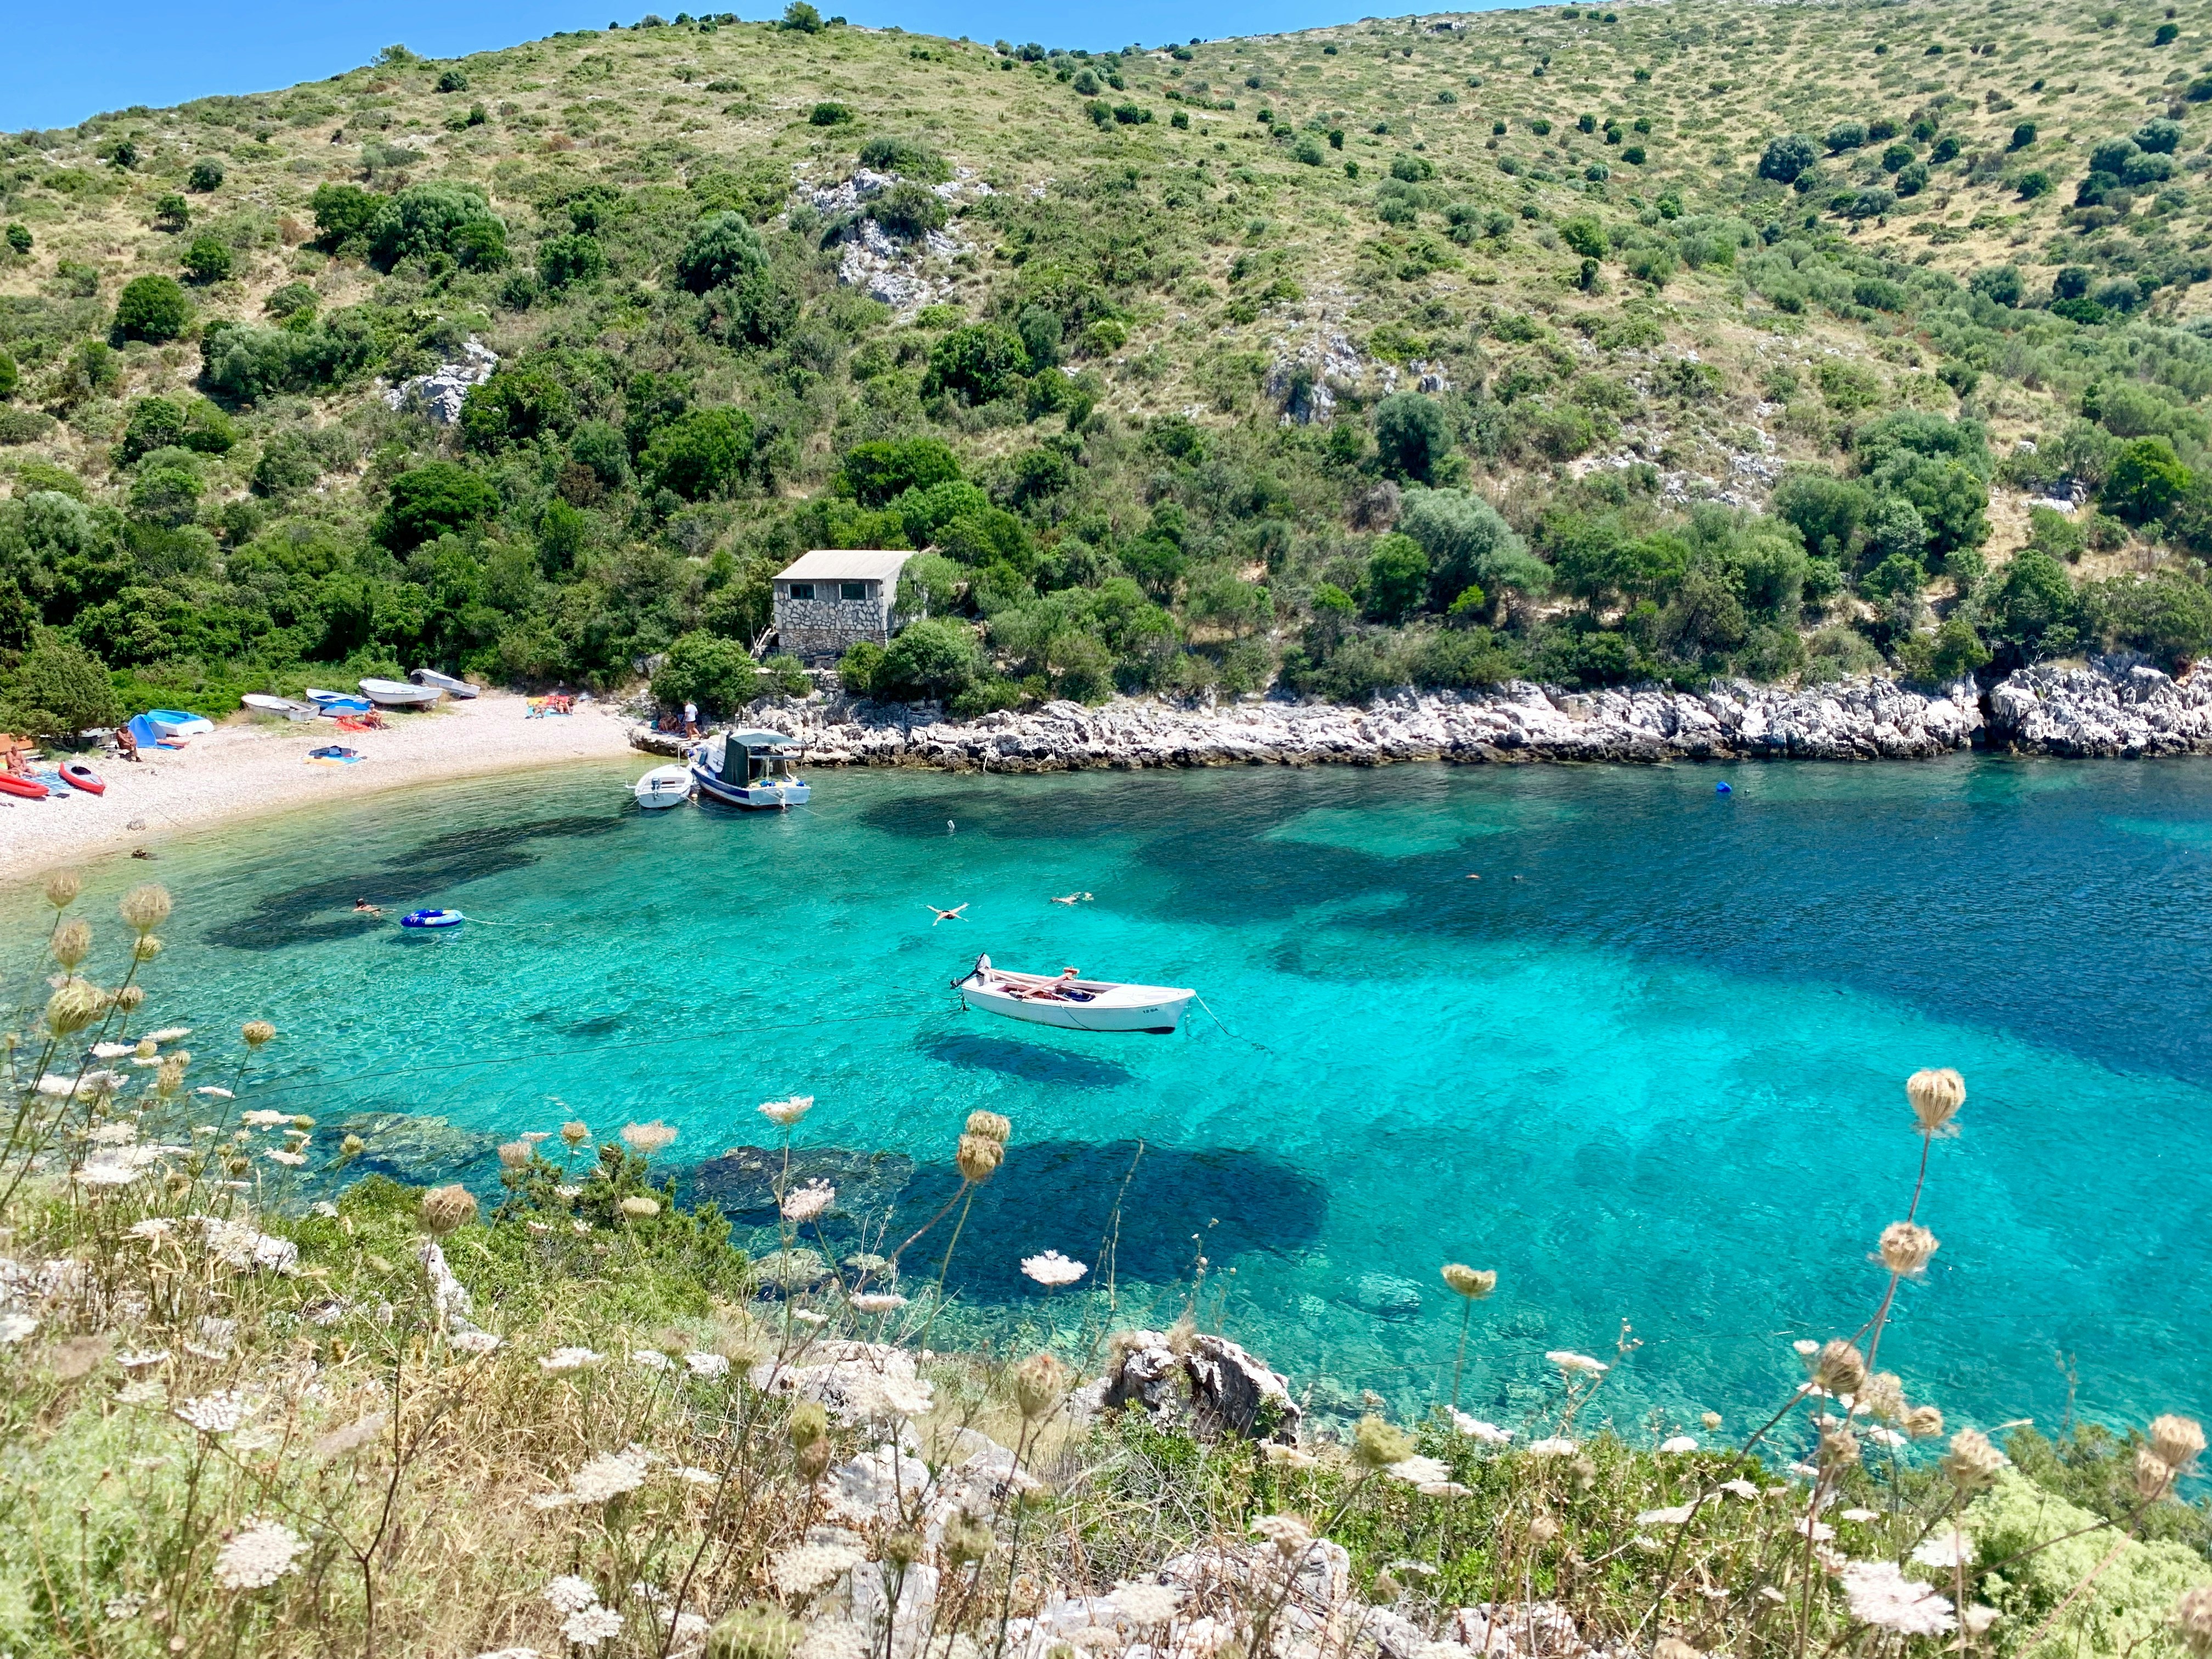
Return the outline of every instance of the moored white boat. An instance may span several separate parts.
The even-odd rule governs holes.
[[[969,1007],[1015,1019],[1064,1029],[1099,1032],[1170,1034],[1176,1030],[1186,1008],[1197,994],[1194,989],[1085,980],[1069,974],[1055,976],[995,969],[988,955],[979,957],[973,970],[953,984]]]
[[[420,685],[410,683],[371,678],[360,680],[357,684],[362,693],[379,706],[392,708],[422,707],[435,703],[445,693],[436,685]]]
[[[368,714],[371,707],[368,698],[359,694],[307,687],[303,695],[308,702],[315,706],[320,714],[335,717],[349,714]]]
[[[161,736],[189,738],[213,731],[213,723],[204,717],[180,710],[149,709],[144,716]]]
[[[655,768],[641,776],[631,787],[634,797],[641,809],[655,811],[680,805],[690,796],[694,781],[690,769],[680,763]]]
[[[475,699],[479,694],[478,689],[465,680],[425,667],[418,667],[410,672],[410,679],[419,686],[434,687],[459,700]]]
[[[810,787],[792,770],[795,741],[785,734],[758,730],[714,735],[692,751],[689,770],[701,799],[753,810],[781,808],[805,803],[811,797]]]
[[[242,696],[240,700],[243,706],[255,713],[277,715],[295,722],[310,721],[319,717],[320,712],[315,705],[270,695],[249,693]]]

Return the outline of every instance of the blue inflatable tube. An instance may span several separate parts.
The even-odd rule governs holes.
[[[410,929],[431,930],[457,928],[466,920],[461,912],[449,909],[432,908],[417,910],[407,914],[400,919],[400,927]]]

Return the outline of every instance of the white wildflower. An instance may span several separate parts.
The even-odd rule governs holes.
[[[128,1406],[159,1407],[167,1404],[167,1389],[159,1380],[149,1379],[125,1383],[118,1391],[115,1396],[118,1403]]]
[[[874,1315],[890,1313],[908,1305],[908,1298],[902,1295],[887,1292],[867,1292],[853,1295],[848,1300],[854,1310],[863,1314]]]
[[[216,1085],[202,1085],[191,1091],[197,1095],[216,1099],[229,1100],[235,1098],[234,1091]]]
[[[814,1220],[828,1211],[836,1200],[836,1188],[826,1182],[814,1180],[801,1188],[787,1192],[781,1207],[781,1213],[785,1220],[796,1224]]]
[[[1533,1455],[1542,1456],[1572,1455],[1580,1451],[1579,1443],[1572,1438],[1562,1437],[1548,1437],[1528,1443],[1527,1450]]]
[[[1635,1516],[1635,1523],[1639,1526],[1650,1525],[1680,1526],[1687,1523],[1694,1514],[1698,1504],[1692,1504],[1641,1511]]]
[[[1792,1345],[1794,1351],[1801,1357],[1809,1358],[1820,1352],[1820,1344],[1809,1339],[1800,1339],[1794,1341]]]
[[[135,1051],[136,1045],[132,1043],[109,1042],[102,1042],[94,1045],[91,1051],[94,1057],[103,1060],[120,1059],[132,1054]]]
[[[1677,1435],[1662,1441],[1658,1448],[1659,1453],[1670,1455],[1693,1453],[1699,1449],[1699,1443],[1693,1436]]]
[[[84,1187],[106,1188],[127,1186],[139,1180],[145,1173],[144,1166],[133,1163],[128,1163],[110,1158],[89,1159],[76,1170],[75,1179]]]
[[[1471,1496],[1471,1490],[1460,1484],[1447,1480],[1420,1483],[1416,1489],[1420,1495],[1434,1498],[1454,1498]]]
[[[308,1162],[305,1156],[295,1152],[271,1148],[266,1154],[267,1158],[289,1167],[299,1167]]]
[[[1746,1501],[1755,1501],[1761,1496],[1759,1489],[1753,1483],[1740,1477],[1720,1484],[1715,1490],[1733,1495]]]
[[[656,1119],[649,1123],[626,1125],[620,1132],[621,1139],[633,1151],[648,1158],[663,1150],[678,1138],[678,1129]]]
[[[124,1121],[100,1125],[90,1130],[85,1138],[92,1144],[100,1146],[124,1146],[135,1142],[137,1137],[137,1126],[135,1121]]]
[[[1911,1551],[1911,1559],[1920,1565],[1947,1571],[1972,1565],[1975,1559],[1975,1547],[1971,1537],[1960,1530],[1952,1528],[1930,1537]]]
[[[797,1309],[793,1310],[793,1318],[804,1325],[817,1328],[830,1323],[829,1316],[811,1310]]]
[[[658,1350],[639,1350],[631,1356],[633,1364],[641,1368],[658,1372],[665,1372],[671,1368],[672,1362],[667,1355]]]
[[[1417,1486],[1449,1480],[1450,1472],[1447,1465],[1432,1457],[1416,1455],[1388,1466],[1384,1472],[1396,1479]]]
[[[805,1597],[832,1584],[865,1559],[860,1551],[842,1545],[799,1545],[786,1548],[769,1562],[769,1578],[780,1593],[787,1597]]]
[[[291,1114],[264,1109],[248,1110],[240,1114],[240,1121],[249,1127],[264,1129],[269,1129],[290,1124],[292,1118]]]
[[[1080,1279],[1089,1270],[1087,1265],[1064,1256],[1055,1250],[1048,1249],[1041,1255],[1021,1259],[1021,1269],[1024,1274],[1042,1285],[1054,1287],[1073,1284]]]
[[[495,1334],[472,1328],[458,1332],[449,1338],[450,1346],[457,1351],[471,1355],[485,1355],[496,1351],[502,1344],[503,1339]]]
[[[1483,1444],[1502,1446],[1510,1442],[1514,1432],[1453,1408],[1452,1419],[1457,1431]]]
[[[108,1600],[105,1604],[103,1611],[106,1620],[112,1622],[119,1622],[135,1617],[144,1607],[145,1596],[136,1593],[128,1593]]]
[[[690,1466],[675,1466],[669,1471],[672,1477],[694,1486],[712,1487],[720,1484],[721,1477],[712,1470]]]
[[[760,1112],[779,1126],[788,1128],[800,1121],[814,1103],[814,1097],[795,1095],[786,1099],[763,1103],[758,1108]]]
[[[1942,1635],[1956,1627],[1951,1602],[1927,1583],[1905,1577],[1895,1563],[1882,1560],[1847,1564],[1840,1576],[1851,1616],[1865,1623],[1904,1635]]]
[[[847,1620],[821,1620],[806,1625],[805,1636],[793,1651],[793,1659],[869,1659],[874,1650],[871,1629]],[[952,1638],[951,1659],[971,1659],[963,1648],[972,1649],[973,1644],[962,1634]]]
[[[1835,1535],[1833,1527],[1808,1516],[1800,1516],[1794,1524],[1794,1530],[1802,1536],[1808,1536],[1815,1543],[1831,1541]]]
[[[703,1378],[715,1378],[726,1376],[732,1368],[728,1358],[718,1353],[704,1352],[693,1352],[684,1355],[685,1365],[693,1376]]]
[[[564,1639],[577,1646],[592,1649],[620,1634],[624,1620],[621,1614],[604,1607],[593,1606],[572,1613],[563,1623],[562,1628]]]
[[[126,1370],[143,1369],[165,1363],[170,1357],[169,1352],[165,1348],[145,1350],[124,1349],[115,1355],[117,1364]]]
[[[233,1432],[243,1425],[258,1408],[258,1403],[235,1389],[226,1389],[185,1401],[175,1407],[175,1415],[199,1431],[212,1435]]]
[[[1879,1516],[1876,1511],[1862,1507],[1851,1507],[1840,1511],[1838,1519],[1856,1523],[1865,1523],[1877,1520]]]
[[[603,1362],[605,1356],[586,1347],[573,1346],[558,1348],[538,1361],[542,1369],[549,1373],[563,1373],[595,1367]]]
[[[599,1598],[596,1589],[589,1581],[573,1575],[563,1575],[550,1581],[542,1594],[556,1613],[565,1615],[579,1612],[598,1604]]]
[[[219,1550],[214,1566],[214,1577],[219,1587],[232,1590],[263,1589],[295,1569],[295,1558],[307,1550],[307,1543],[283,1524],[271,1521],[252,1521]]]
[[[143,1040],[158,1044],[180,1041],[191,1035],[191,1028],[173,1026],[161,1029],[149,1034]]]
[[[602,1454],[590,1460],[572,1476],[570,1485],[575,1501],[584,1504],[602,1504],[635,1490],[643,1484],[647,1471],[646,1456],[641,1449],[615,1454]]]
[[[1175,1587],[1152,1583],[1129,1583],[1117,1586],[1111,1599],[1133,1625],[1142,1627],[1154,1626],[1171,1621],[1185,1599],[1183,1591]]]
[[[155,1217],[143,1219],[131,1224],[126,1231],[129,1236],[149,1241],[165,1237],[173,1231],[173,1224],[169,1218]]]

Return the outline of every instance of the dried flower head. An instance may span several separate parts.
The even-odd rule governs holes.
[[[1010,1120],[1001,1115],[984,1110],[977,1110],[970,1113],[965,1123],[965,1133],[995,1140],[1003,1146],[1010,1138],[1012,1127]]]
[[[1039,1352],[1014,1368],[1012,1381],[1015,1397],[1024,1419],[1033,1421],[1054,1410],[1066,1393],[1071,1379],[1066,1367],[1049,1352]]]
[[[1251,1523],[1251,1530],[1259,1534],[1285,1557],[1298,1555],[1311,1543],[1313,1535],[1310,1524],[1300,1516],[1277,1514],[1261,1517]]]
[[[1952,1121],[1966,1098],[1966,1086],[1962,1077],[1956,1070],[1943,1068],[1919,1070],[1908,1079],[1905,1086],[1922,1135],[1929,1137],[1955,1133]]]
[[[1355,1431],[1352,1461],[1361,1468],[1377,1470],[1403,1462],[1414,1455],[1414,1444],[1409,1437],[1376,1415],[1370,1413],[1359,1419]]]
[[[520,1171],[528,1168],[535,1156],[533,1147],[527,1142],[518,1140],[501,1144],[496,1150],[502,1168],[510,1171]]]
[[[1708,1431],[1717,1431],[1723,1426],[1723,1419],[1720,1413],[1708,1410],[1701,1414],[1700,1422]]]
[[[148,884],[133,889],[119,902],[118,911],[125,922],[135,931],[142,933],[149,933],[168,918],[173,908],[170,895],[160,884]]]
[[[1855,1407],[1881,1422],[1893,1423],[1901,1421],[1906,1409],[1900,1377],[1893,1373],[1876,1373],[1868,1376],[1856,1394]]]
[[[2153,1419],[2148,1431],[2151,1449],[2164,1462],[2178,1473],[2186,1472],[2196,1458],[2204,1451],[2207,1443],[2203,1429],[2195,1419],[2175,1414],[2163,1414]]]
[[[1446,1263],[1442,1269],[1442,1278],[1450,1290],[1470,1301],[1486,1298],[1495,1291],[1498,1273],[1491,1270],[1478,1270],[1460,1263]]]
[[[133,1012],[143,1005],[146,994],[143,987],[134,984],[122,987],[115,993],[114,1005],[126,1013]]]
[[[139,935],[131,944],[131,955],[134,961],[142,964],[156,959],[163,948],[162,940],[150,934]]]
[[[1935,1438],[1942,1435],[1944,1426],[1944,1419],[1941,1410],[1935,1406],[1924,1404],[1907,1408],[1901,1420],[1903,1428],[1909,1437],[1917,1440]]]
[[[2006,1464],[2004,1456],[1985,1435],[1974,1429],[1960,1430],[1951,1439],[1949,1450],[1940,1462],[1944,1474],[1961,1494],[1971,1494],[1993,1486]]]
[[[829,1426],[826,1408],[817,1401],[801,1401],[793,1406],[787,1427],[787,1437],[794,1449],[801,1449],[826,1437]]]
[[[66,1037],[91,1025],[102,1013],[102,998],[98,988],[78,977],[66,980],[50,995],[44,1015],[47,1028],[57,1037]]]
[[[357,1133],[348,1133],[343,1139],[341,1144],[341,1154],[348,1158],[359,1157],[366,1149],[366,1141]]]
[[[561,1126],[559,1135],[564,1145],[573,1151],[584,1146],[591,1137],[587,1125],[580,1121],[568,1121]]]
[[[247,1022],[241,1026],[241,1036],[250,1049],[258,1049],[274,1038],[277,1029],[268,1020],[258,1019]]]
[[[2212,1586],[2200,1585],[2184,1591],[2176,1602],[2173,1620],[2191,1653],[2201,1659],[2212,1653]]]
[[[1527,1534],[1534,1544],[1540,1546],[1547,1544],[1559,1536],[1562,1529],[1560,1522],[1551,1514],[1540,1511],[1531,1516],[1526,1525]]]
[[[263,1589],[295,1569],[295,1559],[308,1548],[307,1543],[286,1526],[274,1521],[252,1521],[218,1551],[212,1571],[219,1587],[230,1590]]]
[[[853,1295],[848,1298],[850,1306],[857,1312],[866,1315],[889,1314],[908,1305],[908,1298],[902,1295],[889,1292],[864,1292]]]
[[[787,1221],[799,1224],[816,1219],[830,1209],[836,1199],[836,1187],[822,1180],[811,1180],[805,1187],[787,1191],[781,1206],[781,1213]]]
[[[2175,1471],[2147,1447],[2138,1447],[2136,1451],[2132,1472],[2132,1480],[2136,1494],[2147,1503],[2154,1501],[2166,1494],[2174,1483]]]
[[[1821,1429],[1818,1455],[1820,1465],[1823,1469],[1833,1472],[1857,1463],[1861,1458],[1861,1449],[1856,1437],[1847,1426],[1837,1425]]]
[[[778,1591],[787,1598],[804,1598],[831,1585],[865,1559],[860,1552],[847,1546],[799,1544],[781,1551],[769,1564],[769,1577]]]
[[[761,1103],[758,1109],[761,1113],[780,1127],[788,1128],[796,1125],[814,1105],[815,1097],[795,1095],[785,1099]]]
[[[639,1194],[630,1194],[621,1200],[619,1206],[624,1215],[641,1219],[650,1218],[659,1214],[660,1206],[656,1200]]]
[[[760,1601],[729,1613],[708,1634],[706,1645],[707,1659],[788,1659],[808,1633],[808,1627],[767,1603]],[[885,1558],[896,1560],[891,1536],[884,1540]],[[914,1539],[913,1534],[899,1534],[895,1537]],[[907,1559],[910,1560],[920,1553],[918,1547]]]
[[[659,1120],[646,1123],[630,1123],[620,1130],[620,1138],[626,1146],[641,1156],[649,1158],[665,1148],[678,1138],[678,1129]]]
[[[960,1512],[945,1524],[942,1540],[942,1549],[946,1561],[957,1566],[982,1560],[990,1555],[996,1543],[989,1525]]]
[[[56,929],[50,944],[50,950],[55,960],[65,969],[72,971],[88,956],[92,943],[92,932],[88,923],[80,919],[65,923]]]
[[[58,911],[64,909],[76,900],[82,891],[82,879],[77,872],[71,870],[58,870],[50,873],[46,878],[44,890],[47,902]]]
[[[1864,1358],[1851,1343],[1840,1340],[1831,1340],[1819,1350],[1811,1369],[1814,1380],[1832,1395],[1857,1395],[1867,1377]]]
[[[1905,1220],[1886,1225],[1879,1238],[1879,1259],[1891,1273],[1905,1277],[1919,1277],[1940,1244],[1929,1230]]]
[[[972,1183],[980,1183],[990,1178],[1004,1158],[1003,1143],[989,1137],[964,1133],[959,1139],[956,1157],[956,1164],[963,1180]]]
[[[422,1225],[434,1236],[442,1237],[477,1219],[478,1202],[467,1188],[456,1183],[438,1187],[426,1192],[420,1201],[419,1212]]]
[[[1052,1288],[1075,1283],[1089,1272],[1088,1265],[1064,1256],[1055,1250],[1048,1249],[1041,1255],[1021,1259],[1021,1269],[1024,1274],[1041,1285]]]
[[[1699,1650],[1677,1637],[1662,1637],[1655,1645],[1653,1651],[1653,1659],[1704,1659]]]

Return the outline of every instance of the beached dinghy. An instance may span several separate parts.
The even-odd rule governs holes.
[[[465,681],[428,668],[418,667],[410,672],[410,679],[420,686],[435,688],[459,700],[475,699],[479,694],[478,689]]]
[[[631,788],[637,805],[646,811],[658,811],[680,805],[690,797],[694,781],[688,766],[673,764],[653,769],[638,779]]]
[[[323,715],[334,718],[347,714],[364,714],[370,712],[371,705],[367,698],[360,695],[309,687],[305,690],[304,696]]]
[[[416,708],[435,704],[444,694],[441,687],[372,678],[361,679],[357,684],[361,691],[374,703],[386,708]]]
[[[1058,977],[995,969],[988,955],[980,957],[969,974],[952,983],[969,1007],[1015,1019],[1065,1029],[1100,1032],[1167,1034],[1175,1031],[1186,1008],[1197,994],[1193,989],[1089,981],[1075,976],[1072,969]]]
[[[44,799],[51,793],[46,786],[30,777],[11,773],[0,773],[0,793],[30,799]]]
[[[268,694],[250,693],[241,696],[241,704],[253,713],[279,716],[295,722],[306,722],[318,718],[320,711],[314,705]]]
[[[811,787],[793,771],[793,739],[784,734],[763,730],[717,734],[692,752],[690,771],[701,798],[744,808],[771,809],[804,804],[810,799]]]
[[[185,711],[164,709],[146,710],[144,717],[161,737],[189,738],[213,731],[213,723],[205,718]]]
[[[79,761],[64,761],[58,769],[58,776],[72,789],[94,795],[104,795],[106,787],[105,781],[88,765]]]

